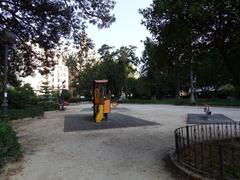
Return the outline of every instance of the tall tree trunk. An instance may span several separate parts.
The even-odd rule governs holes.
[[[180,100],[180,93],[179,95],[180,89],[180,84],[179,73],[176,73],[176,89],[175,96],[176,100]]]
[[[190,103],[195,103],[194,90],[193,77],[192,62],[190,64]]]
[[[128,100],[128,81],[127,83],[128,78],[127,80],[128,77],[126,63],[126,57],[125,55],[123,59],[124,67],[124,89],[126,97],[126,100]]]

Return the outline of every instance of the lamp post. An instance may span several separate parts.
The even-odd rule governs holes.
[[[16,35],[11,32],[5,30],[0,33],[0,40],[4,47],[4,63],[3,86],[3,90],[2,107],[2,120],[3,122],[7,122],[8,118],[8,105],[7,92],[8,76],[7,78],[8,72],[8,51],[9,47],[13,46],[16,42]]]
[[[63,82],[62,80],[62,85],[61,98],[61,110],[64,110],[64,94],[63,94],[65,79]]]

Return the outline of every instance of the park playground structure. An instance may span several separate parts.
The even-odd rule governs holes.
[[[108,113],[110,113],[110,95],[109,91],[107,87],[108,80],[104,79],[102,80],[94,80],[93,83],[93,113],[94,119],[96,123],[99,123],[105,119],[106,121],[108,117]]]

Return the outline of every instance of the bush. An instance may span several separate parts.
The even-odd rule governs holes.
[[[33,117],[31,118],[38,116],[42,116],[44,113],[44,108],[41,106],[36,105],[34,106],[28,107],[24,109],[9,109],[8,112],[9,120],[24,119],[22,118]],[[1,115],[1,111],[0,109],[0,113]]]
[[[69,98],[69,103],[75,103],[80,102],[82,101],[78,98],[71,98],[70,100]]]
[[[57,110],[59,109],[59,104],[53,101],[42,101],[38,103],[39,106],[43,108],[44,111],[48,111]]]
[[[0,122],[0,160],[0,169],[9,161],[14,161],[19,159],[22,155],[22,153],[20,145],[18,142],[16,135],[16,134],[11,127],[11,126],[2,122]]]
[[[230,84],[225,84],[227,85],[221,86],[218,90],[218,97],[228,98],[229,97],[235,98],[239,98],[240,94],[240,88],[238,86],[234,86]]]
[[[9,112],[9,120],[21,119],[29,117],[33,117],[31,118],[38,116],[43,116],[44,112],[44,107],[39,105],[34,105],[36,106],[30,106],[24,109],[10,109]]]
[[[63,99],[68,101],[71,97],[71,95],[69,91],[65,89],[62,90],[62,95]]]
[[[39,116],[43,116],[45,111],[57,110],[59,109],[59,105],[57,103],[51,102],[39,102],[38,105],[29,106],[23,109],[10,109],[8,110],[9,120],[13,120],[26,118],[31,117],[33,118]],[[1,111],[0,109],[0,113],[1,115]]]
[[[14,109],[23,109],[27,107],[27,106],[36,105],[37,103],[37,99],[36,95],[35,95],[33,90],[29,84],[26,84],[21,87],[13,88],[15,87],[10,87],[8,90],[8,102],[9,108]]]

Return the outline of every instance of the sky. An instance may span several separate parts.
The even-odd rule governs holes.
[[[104,43],[110,46],[114,46],[116,48],[123,46],[133,45],[137,47],[136,55],[140,57],[141,53],[144,49],[144,44],[139,41],[147,39],[145,37],[150,37],[150,33],[146,29],[144,25],[141,25],[142,15],[138,13],[138,9],[149,7],[152,1],[153,0],[115,0],[116,4],[114,9],[111,13],[115,14],[116,20],[109,28],[102,29],[98,29],[96,26],[90,25],[86,31],[89,37],[94,41],[96,50],[100,48]]]

